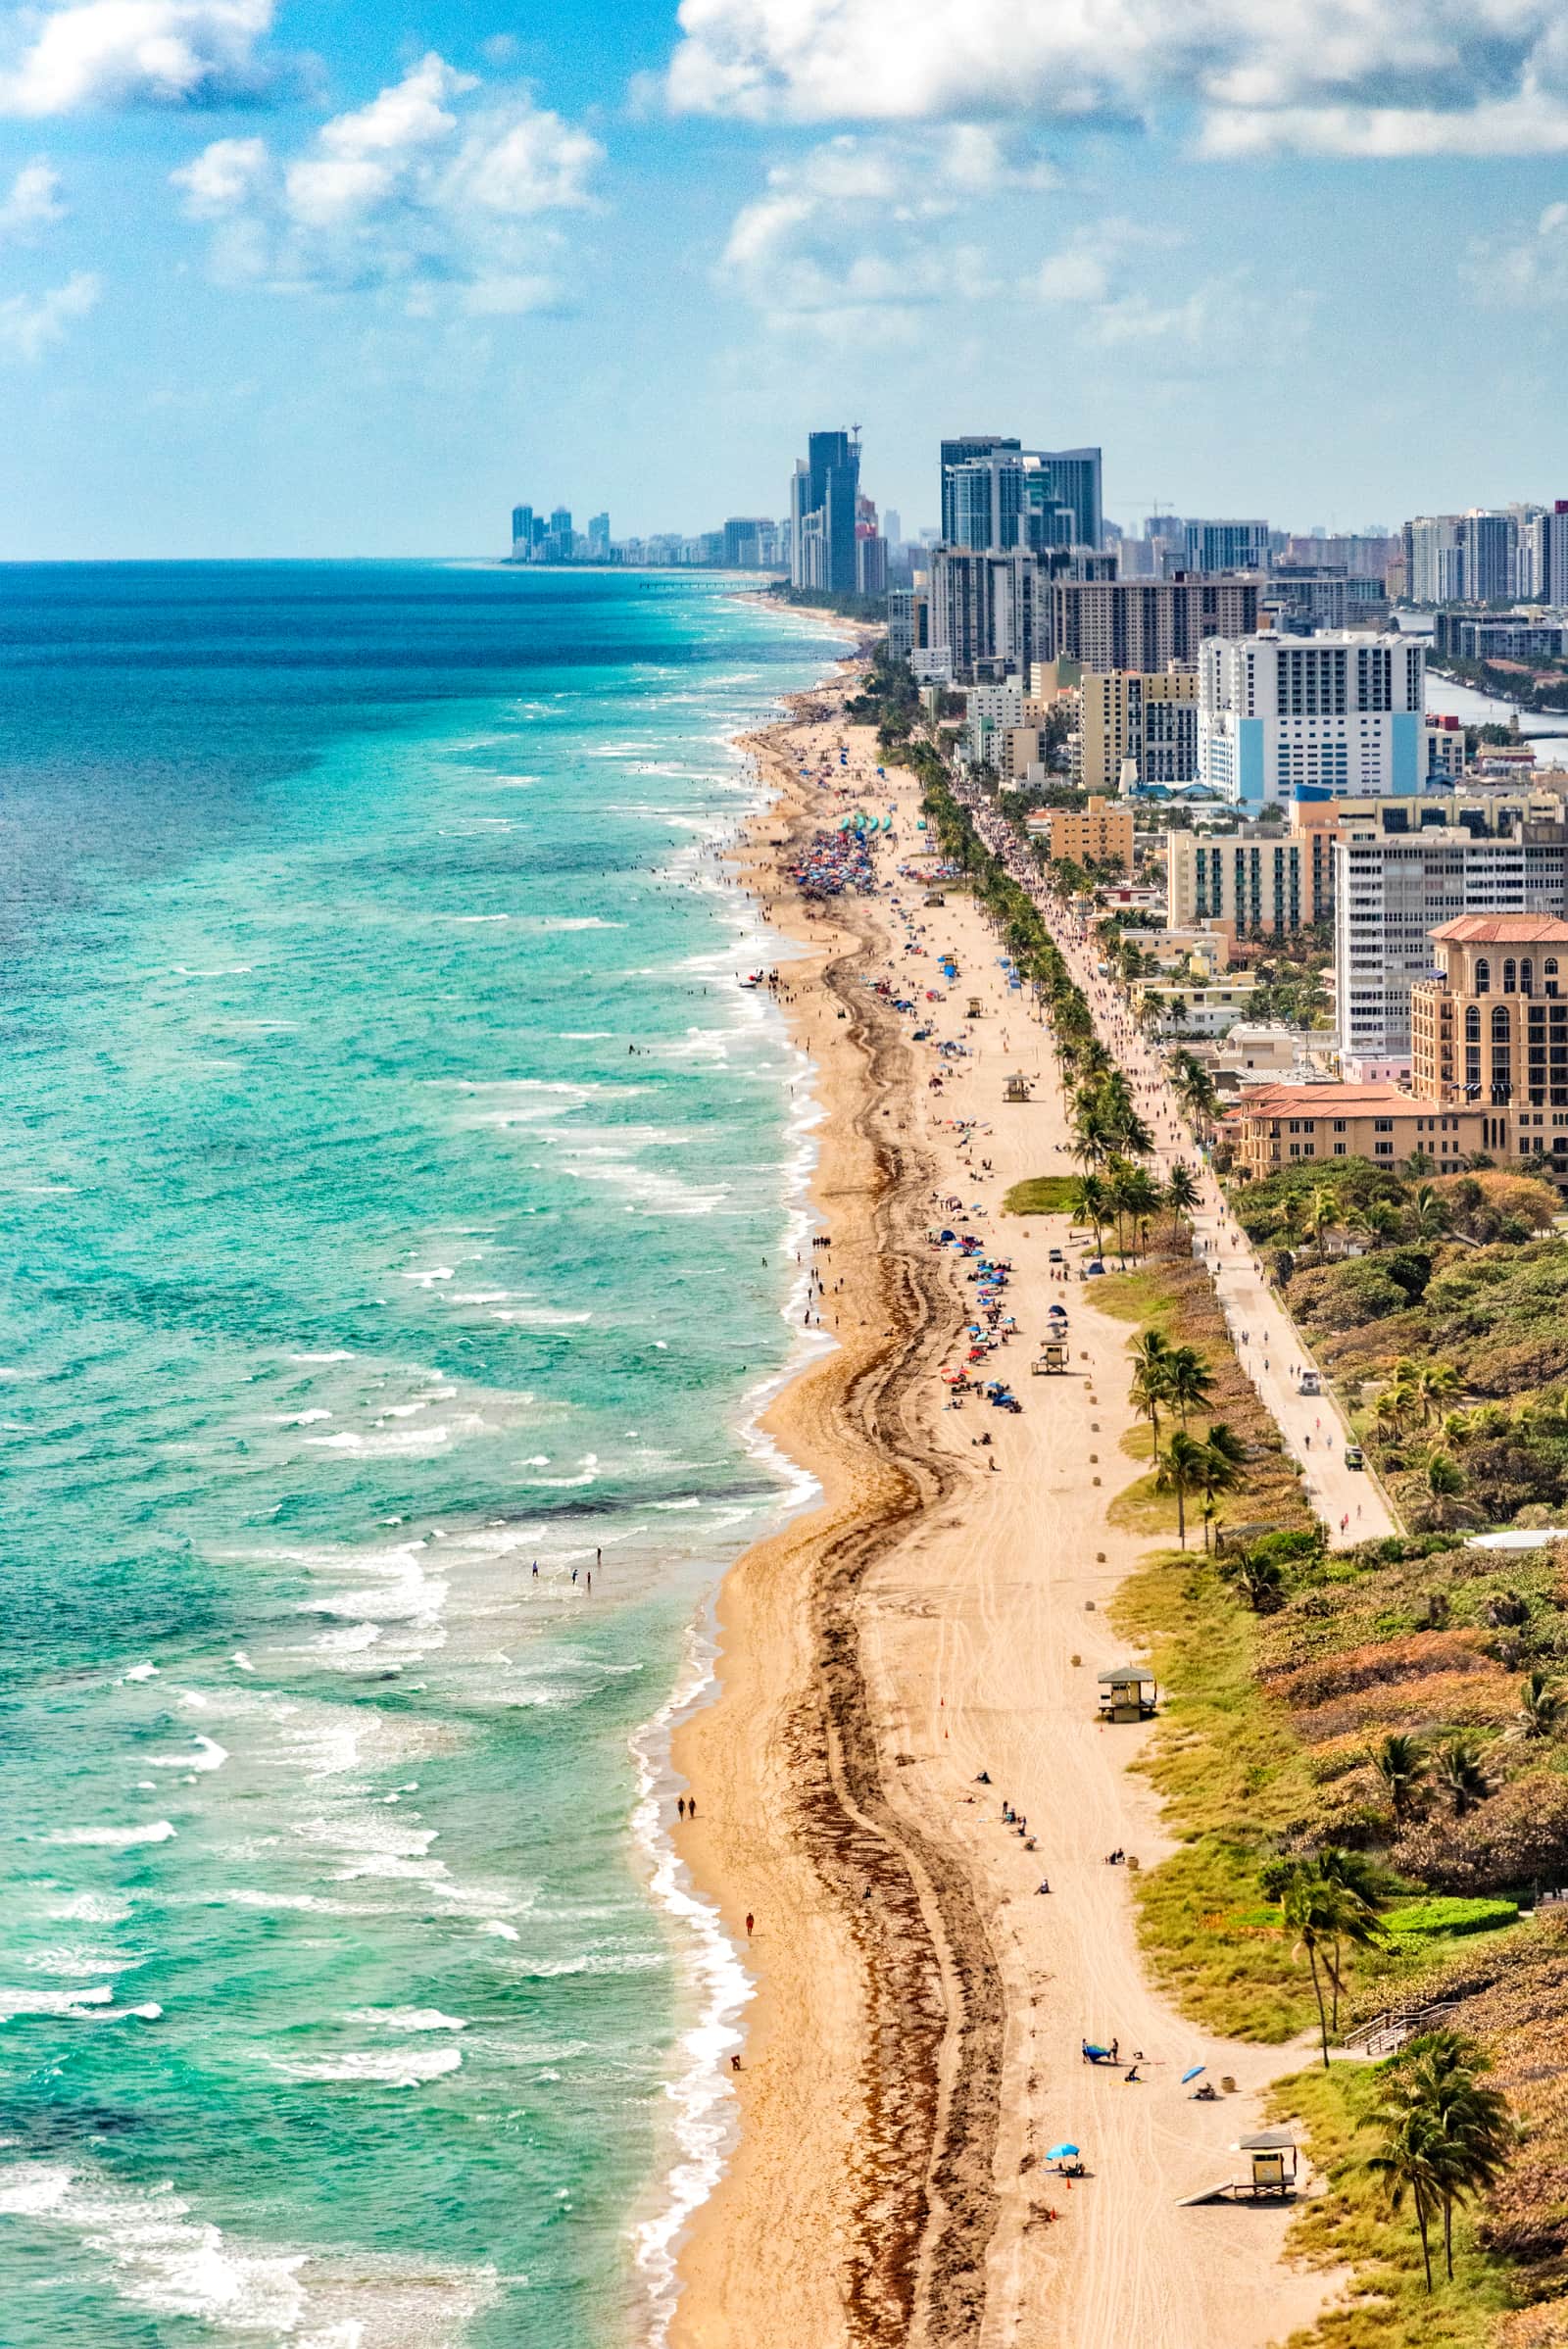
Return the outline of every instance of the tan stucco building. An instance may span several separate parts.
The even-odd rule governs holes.
[[[1483,1149],[1481,1117],[1473,1110],[1445,1106],[1435,1099],[1413,1097],[1391,1085],[1270,1085],[1249,1090],[1239,1107],[1222,1119],[1219,1131],[1232,1148],[1237,1168],[1246,1179],[1259,1179],[1298,1161],[1323,1161],[1330,1172],[1336,1159],[1357,1157],[1397,1168],[1421,1151],[1439,1172],[1457,1172],[1465,1156]]]
[[[1431,933],[1440,974],[1411,986],[1411,1081],[1421,1092],[1478,1112],[1484,1135],[1479,1147],[1494,1156],[1518,1158],[1545,1151],[1568,1169],[1568,922],[1544,914],[1462,915]]]
[[[1134,817],[1132,806],[1091,795],[1086,810],[1048,809],[1051,857],[1086,864],[1092,861],[1130,868],[1134,855]]]

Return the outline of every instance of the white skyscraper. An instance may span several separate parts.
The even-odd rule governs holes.
[[[1199,762],[1200,778],[1216,792],[1250,809],[1302,798],[1415,795],[1424,780],[1424,647],[1407,639],[1357,633],[1302,639],[1261,634],[1236,640],[1211,639],[1200,649]]]

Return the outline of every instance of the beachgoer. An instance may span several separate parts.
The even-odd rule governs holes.
[[[745,1927],[749,1941],[753,1934],[755,1924],[754,1913],[748,1912],[745,1921]]]

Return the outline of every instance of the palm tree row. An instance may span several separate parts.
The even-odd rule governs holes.
[[[1202,1440],[1192,1435],[1189,1423],[1193,1414],[1205,1412],[1214,1387],[1214,1376],[1197,1347],[1173,1345],[1156,1329],[1141,1331],[1130,1346],[1135,1365],[1131,1395],[1137,1415],[1149,1418],[1154,1450],[1156,1491],[1174,1494],[1177,1505],[1179,1540],[1185,1548],[1188,1499],[1200,1495],[1203,1509],[1205,1550],[1221,1495],[1238,1488],[1248,1455],[1246,1445],[1224,1422],[1213,1423]],[[1176,1423],[1162,1448],[1159,1436],[1162,1412]]]
[[[1382,2181],[1392,2210],[1397,2214],[1408,2200],[1416,2216],[1427,2293],[1433,2290],[1431,2229],[1434,2219],[1441,2216],[1446,2276],[1453,2279],[1452,2221],[1456,2206],[1495,2184],[1506,2167],[1516,2136],[1504,2096],[1483,2082],[1491,2061],[1477,2043],[1452,2031],[1438,2029],[1413,2037],[1387,2067],[1388,2080],[1382,2096],[1360,2126],[1379,2132],[1381,2142],[1365,2161],[1367,2171]]]

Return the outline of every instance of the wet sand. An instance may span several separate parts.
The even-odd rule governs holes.
[[[1065,1246],[1064,1218],[1001,1218],[1002,1192],[1022,1175],[1068,1170],[1048,1039],[1002,983],[994,938],[962,892],[926,910],[914,883],[896,885],[926,944],[956,949],[961,977],[930,1017],[975,1050],[938,1093],[911,1028],[863,984],[868,971],[941,988],[933,961],[906,955],[904,923],[887,898],[838,900],[811,921],[765,845],[823,819],[819,795],[796,771],[847,738],[861,805],[900,803],[899,848],[879,851],[881,878],[925,846],[907,774],[875,781],[872,740],[833,720],[762,735],[753,746],[781,798],[756,829],[751,886],[805,958],[781,964],[793,1033],[815,1061],[824,1115],[813,1199],[832,1248],[808,1252],[827,1285],[821,1315],[840,1343],[780,1395],[764,1424],[822,1483],[821,1504],[744,1555],[722,1586],[717,1696],[678,1732],[674,1761],[700,1796],[698,1821],[676,1831],[681,1855],[739,1939],[756,1917],[736,2155],[683,2245],[678,2349],[827,2349],[843,2344],[1058,2341],[1076,2348],[1253,2349],[1311,2319],[1328,2287],[1284,2264],[1279,2210],[1177,2209],[1179,2198],[1236,2174],[1233,2140],[1258,2122],[1260,2088],[1296,2057],[1216,2040],[1185,2024],[1147,1987],[1137,1954],[1129,1878],[1103,1856],[1118,1845],[1152,1865],[1166,1848],[1148,1787],[1128,1770],[1149,1731],[1100,1726],[1094,1674],[1122,1658],[1103,1610],[1144,1541],[1105,1527],[1104,1505],[1140,1472],[1117,1441],[1131,1426],[1127,1328],[1050,1277],[1048,1248]],[[1026,1406],[1013,1418],[973,1402],[950,1412],[939,1374],[973,1304],[956,1258],[928,1245],[936,1197],[978,1207],[968,1227],[1016,1267],[1006,1302],[1021,1330],[1002,1361]],[[1032,1380],[1027,1365],[1054,1298],[1072,1311],[1070,1376]],[[1080,2038],[1111,2038],[1148,2055],[1138,2082],[1080,2061]],[[1237,2079],[1238,2095],[1195,2105],[1179,2075],[1195,2062]],[[1073,2185],[1052,2174],[1050,2146],[1079,2143],[1092,2176]],[[1016,1068],[1034,1080],[1028,1105],[1004,1103],[1004,1077]],[[1000,1822],[1004,1796],[1028,1818],[1037,1850]],[[956,1115],[992,1128],[965,1154],[951,1125]],[[960,1016],[972,992],[986,1006],[971,1027]]]

